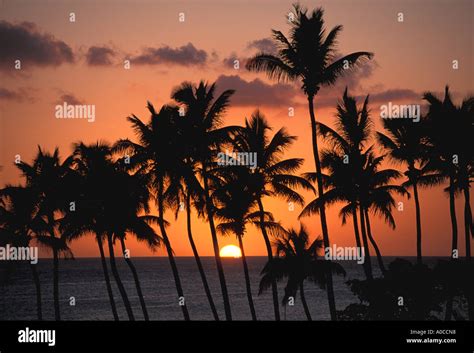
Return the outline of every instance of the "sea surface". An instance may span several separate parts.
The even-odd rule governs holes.
[[[80,258],[73,260],[60,260],[60,305],[62,320],[113,320],[102,269],[100,258]],[[151,320],[183,320],[182,313],[168,259],[164,257],[132,258],[139,276],[149,315]],[[36,320],[36,294],[29,265],[17,263],[7,280],[0,287],[0,320]],[[213,320],[194,257],[177,257],[177,261],[187,306],[192,320]],[[241,260],[224,258],[223,262],[234,320],[251,320],[246,293]],[[261,271],[266,261],[266,257],[248,257],[248,262],[252,286],[252,291],[258,320],[274,320],[271,289],[258,296],[258,287]],[[351,279],[364,278],[363,268],[354,261],[340,262],[347,272],[346,277],[334,276],[334,284],[337,307],[340,311],[352,303],[359,303],[358,298],[354,296],[345,282]],[[54,320],[52,274],[52,261],[48,259],[40,259],[38,266],[40,276],[44,319]],[[310,282],[304,284],[306,297],[313,320],[329,320],[329,314],[326,292]],[[119,272],[131,302],[136,319],[143,319],[143,315],[130,269],[123,259],[117,259]],[[225,318],[220,287],[213,257],[201,257],[220,317]],[[298,293],[294,306],[280,306],[281,318],[287,320],[306,320]],[[126,312],[117,287],[111,275],[112,285],[120,319],[127,320]],[[375,257],[372,261],[375,276],[380,274]],[[278,287],[281,302],[285,282],[279,282]],[[424,258],[426,264],[433,265],[438,258]],[[384,257],[386,265],[395,258]],[[73,296],[76,305],[69,305]],[[413,262],[415,258],[405,258]]]

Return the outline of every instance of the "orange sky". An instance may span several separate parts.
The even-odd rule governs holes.
[[[0,27],[26,31],[28,35],[39,38],[57,49],[60,40],[70,49],[73,59],[51,50],[41,56],[31,48],[25,48],[21,71],[13,69],[14,48],[0,54],[0,163],[5,168],[0,172],[1,184],[20,182],[13,164],[14,155],[20,154],[23,160],[30,162],[38,144],[50,150],[58,145],[63,156],[71,152],[71,143],[82,139],[86,143],[102,139],[112,142],[118,138],[134,138],[125,117],[133,113],[147,121],[146,100],[157,106],[168,102],[172,88],[185,80],[196,82],[202,80],[235,83],[239,86],[218,87],[219,90],[237,88],[234,104],[227,114],[226,124],[240,124],[259,106],[275,130],[284,126],[299,139],[288,153],[288,157],[302,157],[307,160],[302,171],[313,170],[308,116],[303,97],[292,86],[276,85],[262,75],[235,69],[224,64],[224,59],[246,58],[256,52],[254,41],[269,37],[271,28],[287,31],[285,16],[291,8],[292,1],[247,0],[204,1],[41,1],[3,0],[0,4]],[[341,23],[344,29],[339,39],[339,49],[341,53],[363,50],[375,52],[375,60],[359,72],[341,81],[333,88],[322,90],[316,100],[316,118],[332,125],[335,103],[347,83],[351,94],[360,95],[371,94],[371,107],[377,128],[381,128],[377,114],[381,104],[386,104],[389,100],[415,104],[424,91],[441,92],[446,84],[450,85],[456,101],[473,92],[472,1],[349,1],[303,2],[307,6],[324,6],[328,28]],[[448,255],[451,246],[448,199],[439,188],[421,191],[424,255]],[[413,200],[399,200],[404,202],[404,212],[393,211],[398,227],[394,232],[379,220],[373,219],[373,233],[384,255],[415,255],[415,218]],[[82,104],[96,104],[96,121],[54,119],[54,107],[63,95],[74,97]],[[351,223],[343,227],[338,217],[339,207],[334,205],[328,212],[331,241],[339,246],[354,246],[354,239]],[[175,222],[170,212],[166,218],[173,222],[168,231],[177,256],[192,255],[186,236],[184,213]],[[300,207],[290,212],[284,200],[264,200],[266,207],[285,226],[296,226]],[[201,255],[212,255],[209,227],[196,219],[193,232]],[[264,255],[264,245],[259,231],[249,228],[245,239],[246,255]],[[111,50],[110,63],[103,65],[89,65],[86,59],[90,46],[106,47]],[[72,248],[76,256],[98,256],[92,236],[73,242]],[[169,63],[165,56],[186,54],[186,46],[195,60],[194,64]],[[157,62],[139,63],[133,60],[147,52],[147,47],[162,55]],[[131,240],[127,242],[133,256],[147,256],[152,254],[146,247]],[[319,217],[304,220],[314,235],[320,234]],[[459,229],[462,230],[463,204],[461,199],[457,204]],[[220,238],[221,246],[236,242],[235,237]],[[131,70],[124,70],[123,59],[131,59]],[[295,107],[295,117],[289,117],[287,113],[289,105]],[[404,13],[404,23],[396,22],[399,11]],[[459,70],[452,70],[452,60],[459,60]],[[76,22],[69,22],[70,12],[75,12]],[[185,13],[185,22],[179,22],[179,12]],[[459,235],[460,248],[464,248],[462,231]],[[311,200],[311,195],[305,194],[307,200]]]

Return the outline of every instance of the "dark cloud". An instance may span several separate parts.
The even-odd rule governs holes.
[[[149,47],[144,49],[141,54],[135,57],[132,57],[131,61],[136,64],[150,64],[148,65],[159,64],[190,65],[200,65],[205,64],[208,58],[208,55],[206,51],[197,48],[191,43],[176,48],[172,48],[168,46],[164,46],[159,48],[155,48]]]
[[[294,98],[299,92],[294,85],[276,83],[278,84],[268,84],[257,78],[252,81],[246,81],[236,75],[222,75],[217,78],[216,83],[217,87],[222,90],[229,89],[233,89],[237,91],[231,99],[232,105],[249,106],[265,106],[272,107],[291,106],[295,103]]]
[[[94,66],[98,66],[111,65],[112,63],[112,59],[116,54],[114,50],[108,47],[104,46],[93,46],[88,49],[86,56],[86,60],[88,65]]]
[[[270,38],[261,38],[263,39],[254,40],[248,43],[247,45],[247,49],[256,49],[260,52],[263,52],[267,54],[273,54],[277,53],[277,48],[274,41]]]
[[[247,60],[247,58],[240,57],[234,52],[232,53],[231,53],[229,57],[227,57],[222,60],[223,65],[227,68],[235,69],[234,67],[235,63],[234,62],[235,60],[239,60],[239,64],[240,68],[244,68]]]
[[[55,103],[61,105],[65,102],[70,105],[80,105],[84,104],[82,100],[79,99],[71,93],[63,93],[59,98],[57,102]]]
[[[10,69],[14,67],[14,61],[18,59],[22,61],[22,69],[25,65],[52,66],[56,66],[65,63],[70,63],[74,61],[74,57],[72,49],[63,41],[56,39],[53,35],[46,33],[40,33],[34,23],[26,22],[19,24],[12,24],[5,21],[0,21],[0,66],[4,69]]]
[[[422,93],[416,92],[410,89],[388,89],[383,91],[374,93],[375,94],[370,94],[369,100],[374,103],[382,102],[397,101],[401,101],[401,100],[413,102],[416,101],[420,101],[422,98]]]
[[[0,87],[0,100],[5,101],[23,102],[26,101],[32,102],[34,101],[33,97],[29,94],[29,90],[25,88],[20,88],[16,90],[12,90],[5,88]]]

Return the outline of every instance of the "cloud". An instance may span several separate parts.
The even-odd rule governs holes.
[[[50,66],[56,66],[65,63],[70,63],[74,62],[74,55],[72,49],[63,41],[57,39],[52,35],[48,33],[40,33],[35,24],[30,22],[24,22],[20,24],[12,24],[5,21],[0,21],[0,67],[4,69],[13,69],[14,61],[18,59],[21,60],[23,69],[25,65]]]
[[[267,54],[273,54],[277,53],[277,46],[276,46],[274,41],[270,38],[264,38],[260,39],[254,40],[247,44],[247,50],[256,49],[260,52],[263,52]]]
[[[34,98],[29,94],[27,89],[24,88],[20,88],[16,90],[12,90],[5,88],[0,87],[0,100],[3,101],[7,101],[22,102],[26,101],[33,102]]]
[[[235,60],[238,60],[239,62],[239,67],[244,69],[247,59],[248,58],[240,57],[234,52],[232,52],[229,57],[224,58],[222,61],[224,67],[228,68],[235,69],[234,64],[235,66]]]
[[[60,104],[60,105],[64,104],[64,102],[68,103],[70,105],[82,105],[84,104],[82,100],[79,99],[71,93],[63,93],[59,98],[56,104]]]
[[[146,64],[150,65],[159,64],[190,65],[201,65],[205,64],[208,58],[208,55],[206,51],[197,48],[191,43],[176,48],[172,48],[168,46],[164,46],[157,48],[148,47],[143,50],[142,53],[135,57],[132,57],[131,61],[136,64]]]
[[[383,91],[374,93],[375,94],[370,94],[369,100],[374,103],[377,102],[401,101],[401,100],[412,101],[420,101],[422,98],[422,93],[416,92],[410,89],[388,89]]]
[[[108,47],[104,46],[93,46],[88,49],[86,56],[86,61],[88,65],[95,66],[103,66],[112,64],[112,58],[117,54],[114,50]]]
[[[274,107],[291,106],[295,103],[294,99],[298,94],[299,91],[293,85],[277,83],[278,84],[268,84],[257,78],[252,81],[246,81],[236,75],[221,75],[216,79],[216,84],[219,89],[233,89],[237,91],[231,99],[232,105],[247,106],[252,106],[256,107],[261,106]]]

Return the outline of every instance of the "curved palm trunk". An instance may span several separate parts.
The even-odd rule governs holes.
[[[179,299],[184,298],[184,302],[183,305],[180,305],[183,313],[184,319],[189,322],[190,318],[185,299],[178,270],[174,256],[173,252],[164,224],[164,217],[163,194],[163,180],[161,179],[159,183],[158,198],[158,209],[160,218],[159,225],[161,233],[165,246],[172,271],[173,275],[178,296]]]
[[[210,196],[207,176],[205,166],[203,168],[203,180],[205,193],[206,203],[206,210],[211,233],[212,240],[215,259],[223,298],[226,320],[231,321],[232,317],[231,308],[226,283],[225,276],[219,252],[220,252],[216,231],[213,216],[213,204]]]
[[[359,209],[360,222],[361,226],[362,239],[364,250],[364,268],[366,276],[368,280],[372,280],[373,278],[371,260],[369,247],[367,234],[364,219],[364,211],[362,206],[360,206]]]
[[[260,213],[260,226],[264,240],[267,252],[268,261],[271,263],[273,261],[273,257],[271,245],[265,226],[264,217],[264,209],[263,204],[261,198],[257,198]],[[275,320],[280,321],[279,303],[278,294],[278,289],[276,280],[272,278],[272,284],[271,282],[272,290],[273,304],[274,308]]]
[[[455,250],[458,254],[458,232],[456,215],[455,202],[454,179],[455,178],[451,175],[450,174],[449,183],[449,193],[450,213],[452,229],[452,251],[451,258]]]
[[[35,264],[31,264],[30,262],[30,268],[32,272],[33,279],[35,286],[36,293],[37,309],[37,316],[39,321],[43,321],[42,312],[42,303],[41,292],[39,276],[37,270],[37,265]]]
[[[359,230],[358,226],[357,211],[356,207],[355,206],[352,210],[352,214],[353,220],[354,231],[356,242],[356,246],[360,249],[362,248],[362,244],[361,243]]]
[[[246,287],[247,296],[249,304],[252,320],[255,321],[257,320],[251,289],[251,286],[249,273],[246,258],[243,244],[242,235],[238,234],[240,235],[237,235],[238,240],[240,249],[241,249],[241,256],[244,272]]]
[[[191,208],[190,195],[189,192],[186,196],[186,202],[187,224],[187,229],[188,237],[195,259],[201,278],[206,295],[208,299],[209,303],[213,316],[216,321],[219,321],[219,317],[216,308],[209,286],[205,272],[203,267],[201,261],[198,251],[193,238],[191,224]]]
[[[61,320],[60,314],[59,295],[59,257],[58,250],[54,248],[53,249],[53,294],[54,302],[55,318],[56,322]]]
[[[452,245],[451,260],[457,260],[453,256],[455,250],[458,254],[458,243],[457,224],[455,204],[454,179],[453,175],[450,173],[449,180],[449,197],[450,213],[452,232]],[[445,315],[445,320],[450,321],[452,317],[453,307],[452,309],[453,303],[453,298],[454,297],[450,296],[447,301]]]
[[[118,270],[116,264],[112,239],[112,235],[107,235],[109,251],[109,258],[112,272],[120,293],[130,321],[134,321],[135,320],[134,316],[128,296],[119,275]]]
[[[106,261],[103,246],[102,239],[99,238],[101,237],[97,237],[97,242],[99,249],[104,276],[105,281],[110,304],[111,304],[111,308],[113,315],[115,321],[119,321],[119,319],[113,294],[109,275]]]
[[[472,217],[470,205],[469,184],[463,188],[463,190],[465,201],[464,215],[465,231],[466,253],[466,259],[468,263],[471,261],[471,255],[470,234],[472,223]],[[472,286],[468,286],[466,295],[468,306],[468,316],[469,320],[474,321],[474,289],[472,289]]]
[[[314,96],[308,96],[308,102],[311,121],[311,125],[313,152],[316,168],[317,182],[318,194],[323,196],[324,192],[322,178],[322,173],[319,155],[317,137],[316,120],[314,112]],[[337,318],[336,307],[331,266],[327,266],[326,279],[327,291],[329,308],[330,312],[331,320],[335,321]],[[321,203],[320,210],[321,225],[323,236],[323,240],[325,248],[330,248],[330,243],[328,230],[324,203]],[[330,261],[329,259],[324,261]]]
[[[145,321],[149,321],[149,317],[142,291],[140,283],[138,276],[138,274],[134,265],[130,258],[128,256],[124,256],[125,260],[131,271],[133,276],[139,299],[142,309]],[[126,249],[126,247],[125,242],[123,237],[120,237],[121,247],[122,247],[122,251],[125,255]]]
[[[304,311],[308,320],[308,321],[312,321],[312,318],[310,313],[309,308],[306,301],[304,290],[304,285],[302,281],[300,284],[300,295]]]
[[[372,235],[371,230],[369,215],[367,210],[365,210],[365,218],[368,238],[375,250],[379,266],[382,273],[384,276],[386,273],[386,269],[384,265],[383,258],[376,242]]]
[[[417,242],[417,262],[418,264],[422,264],[422,240],[421,219],[421,215],[419,199],[418,191],[418,187],[416,181],[413,184],[414,198],[415,204],[416,220]]]
[[[466,257],[467,261],[471,261],[470,230],[472,222],[472,216],[471,212],[470,203],[469,186],[467,186],[463,188],[464,197],[465,201],[464,215],[465,231]]]

